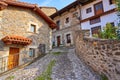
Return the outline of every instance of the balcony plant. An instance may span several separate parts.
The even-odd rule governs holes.
[[[119,41],[120,39],[120,0],[115,0],[116,2],[118,13],[117,12],[118,18],[118,25],[117,34]]]
[[[102,32],[101,30],[100,33],[99,37],[103,39],[117,39],[118,38],[117,35],[116,30],[118,29],[114,26],[113,26],[109,23],[107,23]]]

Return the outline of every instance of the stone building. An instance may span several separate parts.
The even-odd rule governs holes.
[[[26,58],[26,57],[31,58],[35,58],[39,56],[42,52],[47,53],[51,48],[52,30],[53,29],[56,27],[55,23],[41,11],[41,9],[35,4],[30,4],[22,2],[16,1],[6,0],[0,0],[0,40],[0,72],[4,72],[6,70],[11,69],[17,66],[22,64],[27,61]],[[2,62],[1,60],[2,58]],[[42,46],[44,47],[41,47]]]
[[[49,16],[55,13],[56,11],[57,13],[57,9],[54,7],[48,7],[44,6],[43,8],[43,6],[39,8],[47,15],[48,16]]]
[[[80,29],[79,19],[78,19],[80,15],[79,16],[80,12],[79,9],[79,5],[76,4],[78,4],[77,2],[73,2],[73,3],[69,5],[58,11],[50,16],[54,21],[57,25],[57,28],[53,30],[53,46],[67,46],[74,45],[74,31]]]
[[[79,29],[81,28],[83,30],[90,30],[90,34],[91,38],[94,34],[99,34],[99,31],[103,29],[106,24],[106,23],[110,23],[114,26],[117,26],[118,22],[118,20],[116,19],[118,19],[117,15],[116,6],[114,0],[76,0],[76,1],[67,6],[53,14],[52,16],[51,14],[51,17],[58,26],[57,28],[53,30],[53,45],[55,46],[66,45],[64,46],[74,45],[74,31]]]

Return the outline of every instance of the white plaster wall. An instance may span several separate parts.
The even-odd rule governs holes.
[[[103,26],[105,26],[108,21],[109,23],[112,22],[114,22],[115,26],[117,26],[117,19],[118,17],[115,11],[114,13],[108,14],[110,15],[101,16],[101,21],[102,19],[101,24]]]
[[[82,19],[85,19],[91,17],[95,15],[94,12],[95,14],[94,9],[94,4],[95,4],[102,1],[103,3],[104,12],[108,11],[115,8],[116,7],[115,4],[110,5],[109,2],[109,0],[97,0],[93,2],[84,6],[82,6],[81,11],[82,15]],[[86,9],[91,7],[92,8],[92,12],[88,13],[86,13]]]
[[[109,0],[102,0],[103,2],[104,11],[108,11],[117,7],[116,6],[115,4],[110,5],[109,2]]]
[[[100,17],[101,21],[101,22],[94,24],[90,25],[90,21],[88,21],[81,23],[82,30],[83,29],[90,29],[90,37],[92,34],[91,33],[91,29],[92,27],[101,26],[102,30],[103,28],[106,24],[107,23],[115,22],[114,23],[116,27],[117,25],[117,17],[118,19],[116,12],[103,16]]]

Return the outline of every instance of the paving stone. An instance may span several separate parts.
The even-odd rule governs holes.
[[[43,72],[47,67],[47,66],[51,60],[55,59],[56,61],[55,65],[52,70],[52,74],[51,76],[52,80],[100,80],[93,71],[89,70],[89,68],[83,64],[83,63],[75,54],[74,49],[65,48],[61,49],[63,48],[55,48],[57,49],[53,49],[52,53],[53,52],[61,51],[62,53],[59,55],[48,54],[44,57],[35,62],[30,65],[25,67],[25,68],[20,69],[7,75],[0,77],[0,80],[5,80],[6,77],[11,76],[15,76],[15,79],[13,80],[33,80]]]

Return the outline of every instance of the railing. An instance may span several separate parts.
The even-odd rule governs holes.
[[[0,73],[2,73],[9,70],[13,69],[19,66],[20,65],[22,65],[32,61],[34,58],[35,57],[29,57],[28,54],[22,54],[24,53],[20,54],[18,53],[16,54],[15,54],[3,57],[0,58]]]
[[[7,70],[7,63],[8,57],[3,57],[1,58],[0,59],[0,73],[1,73]]]

